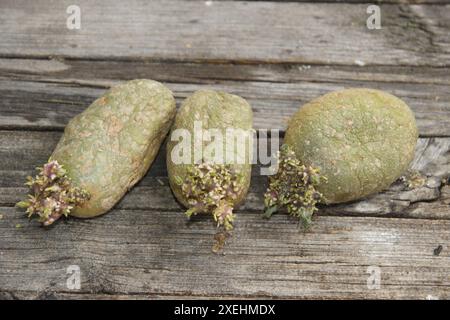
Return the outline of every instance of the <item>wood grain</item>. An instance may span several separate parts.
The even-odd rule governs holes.
[[[48,0],[36,2],[21,0],[5,0],[1,3],[0,18],[2,31],[0,35],[0,55],[8,57],[36,57],[61,56],[73,58],[152,59],[192,61],[216,61],[325,64],[356,65],[363,63],[369,65],[395,65],[448,66],[450,54],[450,35],[448,31],[450,11],[450,5],[420,5],[402,6],[386,4],[382,6],[382,30],[369,30],[366,26],[368,4],[265,2],[247,2],[239,1],[206,3],[202,1],[156,1],[130,0],[125,7],[120,1],[91,1],[83,0],[76,2],[82,11],[81,30],[66,29],[66,8],[73,2]]]
[[[450,138],[421,138],[418,143],[416,150],[416,156],[412,164],[412,169],[421,171],[427,177],[427,183],[422,187],[412,190],[406,190],[403,183],[397,182],[384,192],[353,203],[323,207],[318,214],[323,215],[336,215],[390,217],[405,217],[439,219],[450,219],[450,207],[449,186],[444,186],[442,181],[450,175]],[[57,132],[42,132],[0,131],[0,158],[1,162],[0,177],[0,206],[11,206],[25,197],[27,190],[23,185],[26,176],[34,174],[34,168],[44,163],[48,158],[60,137],[61,133]],[[148,173],[138,185],[118,204],[117,208],[129,210],[183,210],[173,197],[169,186],[165,164],[165,152],[161,151]],[[263,209],[263,197],[267,183],[267,176],[261,176],[261,165],[255,165],[253,171],[252,184],[246,201],[241,210],[261,213]]]
[[[178,103],[196,90],[208,88],[221,90],[240,95],[248,100],[254,111],[255,127],[259,129],[285,129],[288,119],[301,105],[314,98],[331,91],[351,87],[368,87],[384,90],[398,96],[406,101],[415,113],[421,136],[450,136],[450,73],[447,68],[370,66],[360,67],[344,66],[282,65],[248,65],[142,62],[50,60],[22,59],[0,59],[0,129],[62,130],[70,118],[82,111],[96,98],[112,85],[135,78],[149,78],[164,82],[175,93]]]
[[[367,30],[366,25],[368,3],[358,0],[344,0],[339,3],[292,1],[126,1],[76,1],[82,11],[82,29],[75,31],[66,29],[66,8],[72,1],[44,0],[40,1],[2,0],[0,9],[0,299],[106,299],[293,298],[344,299],[450,299],[449,256],[450,233],[450,5],[448,0],[381,0],[382,30]],[[302,232],[288,215],[281,213],[268,220],[260,218],[267,178],[260,175],[260,165],[254,165],[251,189],[246,201],[237,212],[236,228],[223,253],[216,256],[210,252],[216,227],[209,217],[199,216],[188,221],[170,192],[163,149],[147,175],[110,213],[95,219],[85,220],[70,218],[46,230],[12,206],[28,192],[22,182],[50,155],[70,118],[82,111],[111,85],[134,78],[151,78],[165,83],[173,90],[178,103],[195,90],[209,88],[226,91],[243,96],[253,106],[256,129],[285,129],[287,119],[304,103],[326,92],[351,87],[369,87],[385,90],[405,100],[415,113],[421,136],[412,167],[427,176],[426,185],[408,191],[400,181],[381,193],[353,203],[321,207],[310,230]],[[69,290],[66,285],[68,265],[81,266],[81,290]],[[381,276],[380,288],[372,290],[367,286],[369,268],[379,268]]]
[[[377,0],[373,1],[361,0],[318,0],[314,3],[348,3],[381,4],[391,3],[396,4],[446,4],[450,3],[450,0]],[[311,2],[311,0],[270,0],[270,2]],[[264,1],[268,1],[266,0],[245,0],[251,2]],[[185,0],[188,1],[196,1],[205,2],[205,0]],[[216,1],[236,1],[234,0],[213,0]]]
[[[71,220],[46,230],[27,220],[11,208],[0,208],[3,218],[0,222],[0,279],[2,295],[31,292],[33,298],[60,297],[73,293],[66,288],[67,270],[68,265],[80,265],[82,279],[80,293],[116,296],[169,296],[259,298],[269,297],[286,298],[408,298],[426,299],[428,295],[448,300],[450,291],[448,246],[450,239],[450,221],[430,220],[341,217],[317,217],[312,229],[306,233],[299,231],[296,224],[285,215],[278,215],[267,221],[257,214],[243,212],[238,216],[234,233],[222,256],[211,254],[211,248],[214,226],[210,219],[198,218],[189,224],[180,212],[159,212],[147,210],[115,210],[95,220]],[[381,283],[379,290],[368,290],[368,266],[380,267]],[[444,246],[439,256],[434,256],[434,250],[440,245]],[[22,228],[14,227],[20,223]]]

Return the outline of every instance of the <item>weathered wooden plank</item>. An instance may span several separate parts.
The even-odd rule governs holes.
[[[0,300],[150,300],[180,300],[217,299],[217,296],[202,296],[180,295],[166,295],[162,292],[157,294],[105,294],[81,292],[62,292],[48,291],[50,292],[22,291],[15,290],[13,291],[0,291]],[[220,296],[221,300],[231,299],[234,297],[226,297]]]
[[[382,89],[397,95],[406,101],[415,112],[421,136],[450,136],[450,74],[447,68],[367,66],[363,67],[298,65],[257,65],[162,63],[99,61],[0,59],[0,128],[10,128],[62,130],[69,119],[86,108],[90,103],[110,86],[124,80],[136,78],[151,78],[164,82],[173,90],[178,102],[197,89],[210,88],[228,91],[242,96],[250,102],[254,110],[255,128],[285,129],[288,118],[304,103],[324,93],[349,87],[368,87]]]
[[[375,216],[426,218],[435,219],[450,219],[450,186],[443,186],[442,180],[450,175],[450,138],[421,138],[418,143],[415,160],[412,165],[413,170],[419,170],[428,176],[427,185],[414,190],[406,190],[401,182],[396,183],[384,192],[370,197],[364,200],[348,204],[324,207],[319,211],[319,215]],[[34,174],[33,169],[47,160],[62,133],[56,132],[40,132],[0,131],[0,206],[11,206],[22,199],[28,191],[23,185],[26,176]],[[171,194],[165,166],[165,152],[161,151],[149,172],[139,184],[118,204],[117,208],[131,210],[183,210]],[[246,201],[241,210],[262,212],[263,206],[263,195],[266,189],[267,177],[260,175],[260,165],[255,165],[253,171],[253,176],[250,191]]]
[[[315,3],[352,3],[375,4],[384,4],[388,3],[399,4],[449,4],[450,2],[449,0],[376,0],[372,1],[362,0],[316,0]],[[311,0],[269,0],[272,2],[311,2]],[[246,1],[251,2],[266,1],[270,1],[268,0],[247,0]],[[188,1],[201,1],[205,2],[205,0],[185,0]],[[216,1],[236,1],[234,0],[213,0]]]
[[[318,0],[313,2],[318,3],[352,3],[375,4],[384,4],[389,3],[398,4],[446,4],[450,3],[450,0],[376,0],[372,1],[362,0]],[[270,0],[270,2],[311,2],[311,0]],[[267,1],[269,0],[245,0],[249,2]],[[216,1],[236,1],[234,0],[213,0]],[[204,0],[186,0],[189,1],[206,1]]]
[[[238,216],[234,233],[225,250],[225,255],[213,255],[210,250],[215,227],[211,220],[200,217],[189,224],[180,212],[132,211],[115,210],[95,220],[71,220],[46,230],[33,223],[29,224],[24,217],[11,208],[0,208],[3,217],[0,221],[0,291],[4,296],[22,292],[33,292],[36,297],[72,294],[66,286],[68,265],[79,265],[81,272],[81,293],[105,295],[166,295],[231,297],[322,298],[412,298],[425,299],[430,296],[444,299],[449,297],[450,289],[448,244],[450,240],[450,222],[441,220],[395,219],[343,217],[318,217],[309,232],[301,232],[293,221],[284,215],[278,215],[267,221],[256,214],[243,213]],[[371,290],[367,287],[368,267],[379,268],[381,281],[379,289]],[[435,256],[436,248],[441,245],[443,250]]]
[[[69,30],[66,26],[66,9],[73,2],[48,0],[36,2],[21,0],[4,0],[1,4],[0,16],[2,31],[0,35],[0,56],[45,57],[56,55],[75,58],[156,59],[192,61],[219,61],[283,63],[288,62],[304,63],[357,65],[363,63],[368,64],[448,66],[450,51],[449,19],[450,5],[416,5],[412,6],[382,5],[382,30],[369,30],[366,26],[368,4],[355,4],[227,1],[223,2],[183,1],[154,1],[134,0],[128,1],[125,7],[121,1],[77,1],[82,13],[81,30]]]

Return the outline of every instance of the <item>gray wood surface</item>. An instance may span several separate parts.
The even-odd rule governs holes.
[[[366,26],[368,4],[356,4],[220,1],[205,2],[199,1],[130,0],[125,7],[121,1],[93,1],[83,0],[76,2],[82,11],[81,29],[74,31],[66,28],[66,8],[73,2],[48,0],[32,2],[24,0],[2,0],[0,10],[0,20],[2,24],[2,40],[0,44],[0,56],[43,57],[54,55],[76,58],[152,59],[194,61],[219,61],[281,63],[295,63],[353,65],[364,64],[439,66],[448,66],[450,55],[450,36],[448,32],[450,5],[414,5],[410,6],[382,5],[382,30],[368,30]]]
[[[62,130],[70,118],[82,111],[97,97],[105,92],[107,88],[124,80],[136,78],[149,78],[165,82],[174,93],[179,102],[195,90],[209,88],[237,94],[247,99],[254,109],[255,129],[285,129],[289,117],[304,103],[329,91],[352,87],[369,87],[385,90],[405,100],[414,110],[421,136],[450,136],[450,73],[448,68],[371,66],[365,67],[343,66],[287,65],[250,65],[144,62],[90,61],[17,59],[0,59],[0,94],[3,98],[0,108],[0,128],[8,128]],[[31,100],[34,107],[28,106]]]
[[[450,3],[442,0],[410,1],[395,0],[381,1],[383,30],[368,30],[365,26],[367,2],[348,0],[337,3],[293,1],[128,1],[125,7],[121,1],[77,1],[82,10],[82,30],[74,31],[65,29],[66,8],[72,1],[23,1],[3,0],[0,8],[0,299],[78,299],[315,298],[326,299],[381,298],[450,299],[450,293],[450,21]],[[404,99],[415,112],[420,135],[412,168],[426,176],[426,185],[409,191],[400,180],[383,192],[352,203],[321,207],[310,230],[302,232],[288,215],[281,213],[268,220],[261,218],[262,201],[267,179],[259,174],[260,165],[255,165],[249,195],[237,213],[236,227],[222,254],[216,255],[211,252],[215,229],[211,218],[200,216],[188,221],[169,189],[163,149],[144,179],[108,214],[92,220],[66,219],[47,230],[28,220],[21,211],[12,206],[28,192],[22,183],[51,153],[69,119],[81,111],[112,85],[134,78],[149,78],[161,81],[173,90],[178,103],[195,90],[206,88],[223,90],[243,96],[253,106],[256,129],[285,129],[287,120],[303,103],[328,91],[351,87],[369,87],[385,90]],[[81,290],[71,290],[66,285],[69,265],[78,265],[81,270]],[[369,268],[379,268],[381,284],[377,290],[368,288]]]
[[[418,143],[416,150],[416,155],[411,168],[422,172],[427,178],[427,183],[423,187],[412,190],[407,190],[402,182],[397,182],[384,192],[354,203],[324,207],[319,214],[334,215],[387,216],[417,217],[443,219],[450,219],[450,210],[445,210],[448,200],[448,187],[443,184],[442,180],[446,178],[450,170],[450,138],[421,138]],[[2,164],[0,171],[0,205],[7,205],[12,206],[26,195],[27,189],[23,184],[27,175],[33,175],[36,166],[45,162],[61,136],[61,132],[19,131],[0,131],[0,157]],[[161,151],[148,173],[138,185],[116,206],[121,209],[146,210],[183,210],[171,195],[165,164],[165,152]],[[253,170],[253,181],[247,200],[241,209],[246,210],[261,212],[263,208],[263,196],[267,182],[267,176],[260,176],[260,166],[256,165]]]
[[[430,295],[443,299],[449,297],[448,266],[450,262],[447,247],[436,257],[433,249],[450,241],[450,222],[446,220],[429,220],[359,217],[318,217],[308,233],[299,232],[296,224],[285,215],[276,215],[269,222],[256,213],[242,212],[238,216],[233,237],[227,245],[226,255],[211,255],[211,239],[214,233],[213,223],[208,219],[197,219],[191,224],[177,211],[114,210],[107,215],[94,220],[70,220],[45,232],[34,224],[27,224],[12,208],[0,208],[4,218],[0,226],[2,239],[0,276],[3,295],[62,296],[68,293],[83,295],[125,295],[129,298],[135,296],[189,296],[262,298],[266,297],[295,298],[425,298]],[[81,290],[74,292],[66,288],[66,270],[69,265],[80,265],[82,279]],[[381,272],[381,285],[379,290],[368,290],[367,283],[369,266],[379,267]],[[13,226],[21,222],[25,227],[17,229]]]

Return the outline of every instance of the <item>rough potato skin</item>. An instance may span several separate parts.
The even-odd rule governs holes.
[[[291,146],[299,160],[305,164],[319,168],[322,174],[328,179],[328,183],[321,184],[317,189],[322,193],[326,203],[338,203],[358,199],[386,188],[397,179],[408,167],[413,158],[418,135],[414,114],[404,102],[396,97],[383,91],[368,89],[348,89],[340,91],[332,92],[318,98],[306,104],[291,118],[286,133],[284,143]]]
[[[228,128],[233,128],[251,131],[253,123],[253,115],[250,105],[241,97],[223,92],[219,92],[211,90],[201,90],[194,93],[183,102],[181,108],[177,114],[172,128],[172,132],[177,129],[184,128],[190,131],[193,137],[194,125],[194,121],[202,121],[203,125],[203,129],[215,128],[223,131]],[[190,208],[179,184],[175,183],[174,178],[176,175],[185,181],[189,165],[181,164],[174,164],[171,158],[171,153],[174,146],[179,142],[173,141],[169,137],[167,148],[167,166],[169,177],[170,185],[178,201],[188,208]],[[235,170],[243,175],[244,187],[233,202],[234,205],[238,205],[245,198],[250,184],[251,176],[251,163],[247,160],[245,164],[233,164]],[[240,156],[244,156],[245,150],[234,150]],[[194,151],[197,150],[192,138],[192,160]],[[210,142],[203,142],[203,149],[208,143]]]
[[[169,129],[175,115],[175,101],[170,90],[158,82],[150,80],[133,80],[114,87],[92,103],[86,110],[72,119],[67,126],[62,137],[52,155],[50,160],[56,160],[64,166],[74,185],[90,192],[90,199],[80,207],[74,208],[70,215],[86,218],[100,215],[110,210],[136,182],[140,180],[150,167]]]

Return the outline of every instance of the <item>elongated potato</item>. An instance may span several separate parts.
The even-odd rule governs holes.
[[[246,195],[249,187],[251,176],[251,138],[253,118],[251,107],[243,98],[226,93],[209,90],[203,90],[196,92],[184,101],[175,119],[167,149],[167,167],[171,187],[177,199],[188,209],[187,214],[208,213],[212,214],[219,226],[224,226],[226,230],[231,230],[233,218],[233,208],[243,201]],[[180,143],[184,141],[185,145],[184,156],[188,155],[187,161],[178,164],[175,158],[179,156]],[[208,153],[208,146],[219,141],[218,135],[222,137],[222,142],[215,152]],[[215,139],[201,139],[203,130],[217,133]],[[191,141],[177,139],[178,133],[182,134],[187,133],[183,138]],[[236,141],[237,136],[243,139],[240,146]]]
[[[84,218],[94,217],[109,211],[124,195],[147,172],[157,153],[164,138],[169,130],[175,114],[175,101],[170,90],[158,82],[150,80],[133,80],[114,87],[92,103],[86,110],[72,119],[66,127],[63,135],[48,162],[41,168],[38,175],[28,181],[32,194],[29,199],[18,204],[21,207],[27,208],[29,215],[37,214],[45,225],[49,225],[62,215],[71,215]]]

